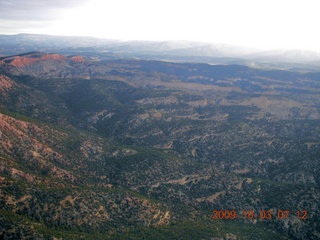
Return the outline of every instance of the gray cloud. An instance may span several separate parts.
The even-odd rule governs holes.
[[[28,21],[28,20],[32,21],[41,20],[51,20],[58,19],[63,9],[76,7],[82,5],[89,0],[0,0],[0,19],[13,20],[18,20],[16,21],[23,20]]]

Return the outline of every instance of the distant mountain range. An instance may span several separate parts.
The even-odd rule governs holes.
[[[319,70],[320,66],[320,53],[315,51],[305,50],[288,50],[280,49],[266,51],[262,51],[258,49],[246,48],[239,46],[224,44],[196,42],[180,41],[126,41],[103,39],[88,37],[77,37],[55,36],[35,34],[18,34],[16,35],[0,35],[0,56],[14,55],[34,51],[54,52],[75,54],[79,54],[90,57],[99,57],[100,59],[129,58],[135,58],[172,61],[185,62],[202,62],[216,64],[239,64],[259,68],[271,68],[299,70],[304,71]]]

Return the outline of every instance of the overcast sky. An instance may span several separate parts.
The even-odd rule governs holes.
[[[320,37],[319,28],[320,18],[319,9],[320,1],[316,0],[208,0],[0,0],[0,34],[34,33],[75,36],[91,36],[127,40],[183,40],[226,43],[261,48],[306,48],[320,51]]]

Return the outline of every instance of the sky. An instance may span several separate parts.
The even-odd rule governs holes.
[[[32,33],[73,36],[92,36],[102,38],[125,40],[153,40],[157,41],[172,40],[182,40],[231,44],[255,48],[268,49],[284,48],[289,49],[307,49],[320,51],[320,34],[318,25],[320,21],[319,6],[319,0],[186,0],[0,0],[0,34]]]

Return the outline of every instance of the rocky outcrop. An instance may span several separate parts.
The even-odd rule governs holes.
[[[5,63],[11,65],[15,67],[23,67],[34,64],[34,63],[42,61],[62,61],[64,60],[78,62],[85,62],[84,58],[80,56],[76,56],[68,57],[58,54],[48,54],[37,52],[33,53],[32,53],[14,56],[8,57],[3,58],[1,62],[4,64]]]
[[[36,58],[34,58],[24,57],[17,56],[11,59],[7,59],[12,61],[9,62],[10,65],[17,67],[22,67],[33,64],[35,62],[39,60]]]
[[[85,59],[83,57],[79,56],[73,56],[69,58],[71,59],[70,60],[74,61],[75,62],[85,62]]]
[[[66,59],[66,57],[58,54],[45,54],[38,60],[55,60],[60,61]]]
[[[16,75],[26,75],[38,77],[53,78],[78,77],[88,79],[88,75],[83,70],[79,68],[78,64],[82,64],[85,63],[85,59],[80,56],[74,56],[68,57],[58,54],[48,54],[36,52],[26,54],[2,58],[3,66],[8,71]]]

